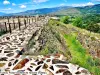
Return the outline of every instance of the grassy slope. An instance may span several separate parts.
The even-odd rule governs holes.
[[[82,14],[81,13],[78,9],[74,8],[68,8],[70,9],[65,9],[67,10],[63,9],[56,12],[50,14],[61,15],[69,15],[74,16]]]
[[[70,61],[71,62],[79,65],[87,69],[92,73],[95,75],[100,75],[100,71],[99,66],[100,68],[100,62],[99,64],[100,60],[96,59],[93,59],[92,56],[90,56],[89,52],[85,49],[77,39],[77,32],[72,31],[74,30],[75,28],[77,31],[77,28],[79,33],[80,31],[82,33],[83,32],[87,34],[88,35],[94,36],[92,35],[95,35],[98,39],[100,37],[99,34],[89,33],[88,31],[80,29],[76,27],[72,26],[65,25],[62,23],[55,21],[51,20],[50,23],[51,24],[54,29],[55,27],[55,31],[56,29],[61,37],[62,36],[66,41],[66,44],[68,47],[67,51],[68,50],[69,50],[71,54],[72,58]],[[71,32],[69,29],[73,29],[72,30]],[[67,53],[63,52],[65,53],[63,54],[69,54]],[[58,23],[58,24],[54,24],[57,23]],[[57,25],[59,24],[59,26]]]
[[[68,43],[70,51],[72,55],[72,59],[71,62],[77,64],[78,64],[83,67],[88,69],[90,72],[95,73],[95,75],[99,75],[100,73],[100,69],[95,66],[96,62],[96,60],[93,60],[91,56],[90,55],[86,53],[86,49],[82,47],[82,46],[78,40],[76,40],[76,38],[72,35],[66,35],[65,33],[64,38],[65,38],[67,43]]]

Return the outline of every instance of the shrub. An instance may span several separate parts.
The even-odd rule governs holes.
[[[70,23],[69,22],[69,17],[68,16],[65,16],[61,17],[60,21],[66,24]]]

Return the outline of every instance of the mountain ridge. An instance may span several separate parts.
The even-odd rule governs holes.
[[[29,10],[17,13],[3,14],[4,17],[4,15],[7,16],[17,16],[20,15],[18,16],[23,15],[38,15],[36,14],[41,15],[47,15],[48,14],[53,15],[51,14],[58,15],[77,15],[90,14],[100,14],[100,9],[99,11],[100,7],[100,4],[97,4],[95,5],[90,6],[78,7],[64,6],[55,7],[49,8],[43,8],[39,9]]]

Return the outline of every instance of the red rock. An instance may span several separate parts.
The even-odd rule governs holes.
[[[54,55],[56,57],[54,58],[59,58],[60,57],[60,53],[59,55],[58,53]]]
[[[45,59],[46,58],[42,58],[41,61],[44,61]]]
[[[97,50],[97,57],[100,58],[100,50]]]
[[[18,54],[14,57],[17,58],[21,55]]]
[[[45,56],[45,58],[50,58],[50,55],[46,55],[48,56]]]
[[[24,67],[25,65],[29,60],[28,59],[24,59],[18,63],[13,69],[14,70],[20,69]]]

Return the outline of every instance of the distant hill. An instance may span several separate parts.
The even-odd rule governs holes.
[[[5,13],[0,12],[0,16],[3,16],[7,14]]]
[[[77,15],[90,14],[100,14],[100,4],[96,4],[98,5],[89,6],[81,7],[74,7],[66,9],[62,9],[55,12],[50,13],[52,14],[59,15]]]
[[[70,16],[77,15],[81,15],[83,13],[79,12],[81,11],[76,8],[69,8],[67,9],[62,9],[55,12],[50,13],[50,14],[59,15],[72,15]]]
[[[58,10],[70,8],[69,6],[62,6],[60,7],[49,8],[45,8],[33,10],[28,10],[24,12],[17,13],[13,14],[8,14],[11,15],[30,15],[43,14],[47,14],[58,11]]]
[[[77,7],[63,6],[51,8],[45,8],[33,10],[28,10],[23,12],[15,13],[8,14],[5,16],[9,16],[20,15],[38,15],[36,14],[42,15],[49,14],[62,15],[77,15],[90,14],[100,14],[100,4],[95,4],[97,5],[89,6],[81,7]]]

